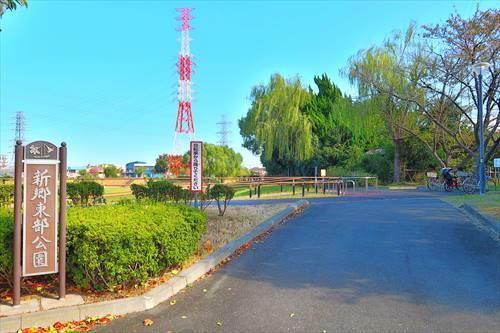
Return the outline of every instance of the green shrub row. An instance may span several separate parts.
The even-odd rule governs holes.
[[[104,195],[104,186],[94,181],[80,181],[76,182],[67,183],[67,195],[74,205],[84,205],[95,204],[99,203],[104,202],[103,193]],[[10,205],[13,201],[14,193],[14,185],[0,185],[0,206],[6,206]]]
[[[132,192],[136,199],[140,200],[146,198],[156,202],[173,202],[178,203],[182,201],[187,204],[193,199],[193,195],[190,191],[183,188],[168,181],[162,180],[150,180],[144,185],[132,184],[130,187]]]
[[[0,206],[6,206],[13,202],[14,192],[14,185],[7,185],[4,184],[0,185]]]
[[[127,285],[143,282],[163,269],[180,264],[193,254],[206,227],[207,216],[198,210],[185,206],[178,206],[147,202],[111,206],[75,207],[69,208],[67,212],[67,270],[69,276],[78,287],[92,287],[98,290],[109,289],[116,285]],[[7,280],[11,280],[12,252],[12,214],[5,208],[0,210],[0,273]]]
[[[12,278],[12,269],[13,263],[12,263],[13,229],[13,210],[5,208],[0,208],[0,277],[1,277],[10,283]]]
[[[104,195],[104,186],[94,181],[79,181],[77,182],[67,183],[67,195],[74,205],[87,205],[91,204],[93,205],[104,202],[103,193]]]

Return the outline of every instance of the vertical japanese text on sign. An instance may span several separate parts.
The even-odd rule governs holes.
[[[190,192],[203,192],[202,178],[203,176],[203,143],[200,141],[191,141],[190,146]]]
[[[24,163],[24,179],[23,240],[23,269],[22,276],[29,276],[47,274],[58,272],[57,247],[58,213],[57,201],[58,195],[58,165],[57,146],[44,141],[38,141],[27,145]]]

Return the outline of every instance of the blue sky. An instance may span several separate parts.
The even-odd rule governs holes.
[[[74,166],[102,163],[122,164],[135,160],[153,162],[159,153],[171,153],[177,106],[175,99],[177,77],[175,63],[180,48],[175,7],[194,7],[192,52],[197,66],[193,76],[195,95],[193,111],[197,139],[214,143],[218,140],[216,123],[224,112],[232,122],[231,146],[243,155],[245,166],[259,165],[258,159],[242,147],[237,121],[247,112],[249,91],[253,85],[267,82],[272,73],[301,77],[305,85],[312,84],[313,75],[326,73],[345,91],[356,94],[346,79],[339,76],[339,70],[345,66],[348,58],[359,50],[381,42],[392,31],[406,28],[411,21],[421,24],[443,22],[454,9],[467,16],[473,12],[477,1],[361,1],[301,2],[297,1],[255,2],[79,1],[30,0],[28,8],[6,13],[1,20],[0,45],[0,153],[11,155],[15,111],[24,111],[26,118],[26,141],[42,139],[58,143],[67,141],[69,164]],[[481,1],[480,8],[499,6],[497,2]]]

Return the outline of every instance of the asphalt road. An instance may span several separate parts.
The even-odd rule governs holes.
[[[95,330],[101,332],[285,332],[500,332],[500,245],[474,227],[461,212],[432,196],[412,193],[389,194],[315,200],[303,214],[278,228],[262,243],[257,244],[210,277],[200,281],[176,296],[176,305],[171,305],[167,302],[149,311],[127,315]],[[151,327],[145,327],[142,322],[148,317],[155,322]]]

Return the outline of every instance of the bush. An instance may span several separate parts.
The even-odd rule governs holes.
[[[137,200],[143,199],[147,197],[148,195],[147,190],[148,190],[146,186],[137,184],[132,184],[130,187],[131,190],[133,195],[134,195]]]
[[[390,160],[383,155],[378,153],[374,153],[372,154],[365,154],[360,162],[360,166],[365,170],[370,173],[375,174],[381,182],[386,183],[390,182],[392,178],[392,164]]]
[[[13,211],[9,209],[4,208],[0,208],[0,277],[4,278],[10,285],[12,281],[12,269],[13,263],[12,263],[13,229]]]
[[[185,205],[190,205],[192,200],[194,199],[194,193],[189,190],[185,189],[181,189],[181,196],[182,200]]]
[[[123,205],[87,207],[73,207],[67,210],[67,267],[68,275],[78,287],[90,287],[100,290],[109,289],[116,285],[130,285],[143,282],[163,269],[180,264],[190,257],[197,248],[198,243],[206,227],[207,215],[191,207],[167,205],[156,203],[132,203]],[[0,212],[0,276],[11,282],[12,262],[13,216],[11,210],[3,208]]]
[[[103,193],[104,195],[104,186],[94,181],[78,181],[80,182],[67,183],[67,195],[73,203],[75,205],[89,205],[89,201],[91,198],[91,204],[95,205],[95,204],[104,202]]]
[[[14,194],[14,185],[0,185],[0,206],[7,206],[13,202]]]
[[[186,203],[190,201],[190,195],[186,194],[183,189],[179,186],[175,185],[171,182],[162,180],[156,181],[150,179],[145,186],[142,185],[132,184],[130,188],[134,196],[139,200],[145,198],[147,198],[155,202],[163,202],[172,201],[176,203],[182,200]]]
[[[130,284],[144,281],[148,278],[156,274],[162,269],[182,263],[195,251],[199,240],[206,227],[206,215],[192,208],[175,206],[168,206],[156,203],[123,205],[85,208],[73,208],[68,210],[68,271],[76,285],[83,287],[92,286],[97,289],[109,288],[114,285],[121,284]]]
[[[229,186],[221,184],[215,184],[210,190],[210,197],[214,199],[217,203],[218,208],[219,212],[219,216],[223,216],[225,212],[227,207],[227,203],[233,198],[235,193],[234,189]],[[221,205],[221,200],[223,203],[223,208]]]
[[[199,204],[199,206],[202,211],[206,210],[206,208],[210,206],[213,200],[210,196],[210,187],[208,186],[204,192],[200,192],[198,196]]]

